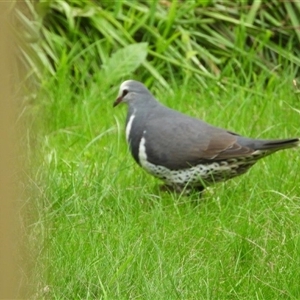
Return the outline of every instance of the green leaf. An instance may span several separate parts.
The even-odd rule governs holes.
[[[108,60],[103,66],[102,72],[103,78],[107,83],[107,81],[112,82],[117,81],[121,79],[125,76],[129,75],[133,72],[146,60],[148,43],[138,43],[136,44],[129,45],[115,52]]]

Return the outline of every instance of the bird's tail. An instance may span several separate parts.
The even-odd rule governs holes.
[[[255,147],[258,150],[273,150],[275,151],[284,149],[289,148],[300,146],[300,138],[293,138],[291,139],[270,140],[257,140]]]

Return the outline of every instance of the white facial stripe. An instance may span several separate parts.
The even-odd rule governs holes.
[[[129,87],[129,84],[133,81],[131,80],[127,80],[123,82],[120,87],[120,90],[124,90],[124,89]]]
[[[121,85],[119,89],[119,96],[122,96],[123,92],[126,88],[127,91],[129,88],[129,84],[133,81],[131,80],[126,80],[128,81],[124,81]]]
[[[133,114],[131,115],[126,127],[126,139],[128,143],[129,141],[129,137],[133,121],[135,117],[135,115]]]

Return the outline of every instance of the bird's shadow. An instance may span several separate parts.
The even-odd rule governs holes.
[[[161,185],[157,185],[156,184],[155,189],[160,197],[161,198],[170,198],[172,202],[176,204],[177,205],[191,205],[194,207],[201,207],[207,200],[211,199],[211,193],[207,190],[203,188],[190,189],[186,188],[179,190],[171,186],[170,186],[163,184]]]

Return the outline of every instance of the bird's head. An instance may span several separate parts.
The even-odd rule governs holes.
[[[113,104],[113,107],[117,106],[120,103],[134,104],[141,101],[143,95],[150,96],[148,95],[152,96],[149,90],[141,83],[137,81],[133,80],[128,80],[126,81],[125,81],[121,84],[117,98]]]

